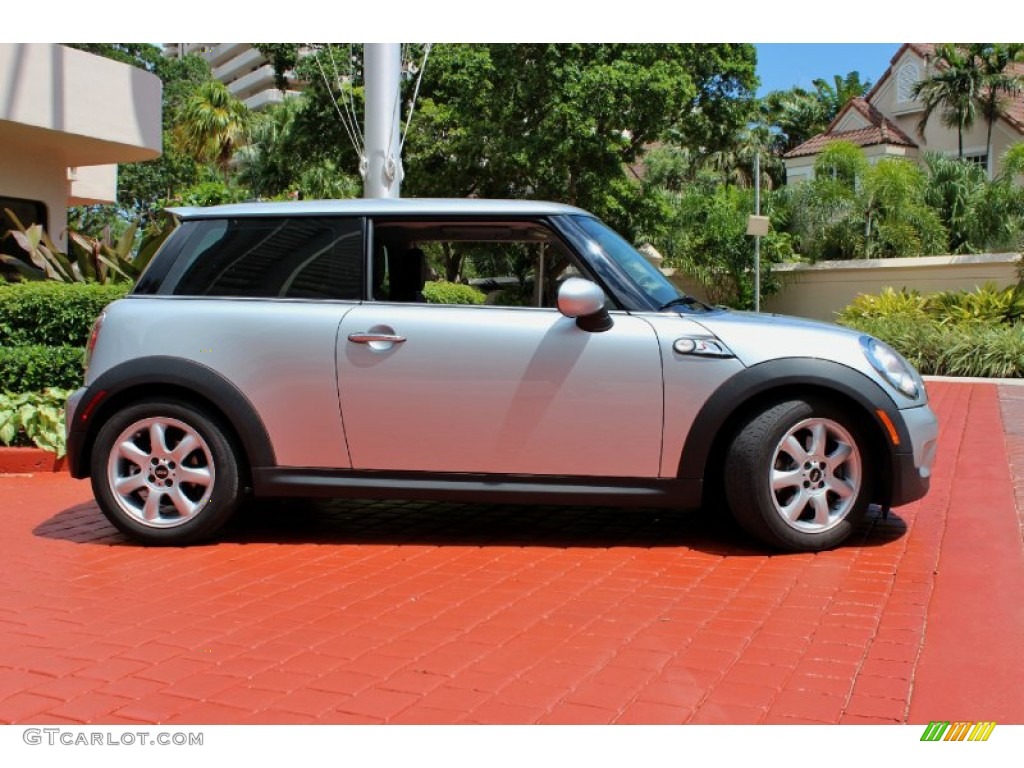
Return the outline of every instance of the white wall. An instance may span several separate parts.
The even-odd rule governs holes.
[[[773,272],[783,283],[781,292],[762,299],[763,311],[830,321],[859,294],[876,294],[886,287],[915,289],[922,293],[952,290],[972,290],[990,281],[1003,288],[1016,282],[1017,253],[1004,254],[982,254],[889,259],[821,262],[813,265],[791,264],[774,265]]]
[[[48,232],[57,244],[66,248],[67,205],[112,201],[116,195],[116,163],[154,159],[160,155],[162,146],[161,113],[162,84],[155,75],[131,66],[58,45],[0,43],[0,196],[42,201],[47,206]]]

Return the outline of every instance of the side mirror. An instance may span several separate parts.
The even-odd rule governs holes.
[[[564,316],[575,319],[578,327],[582,330],[593,332],[601,332],[611,329],[613,322],[605,307],[606,297],[602,289],[593,282],[580,278],[573,277],[565,280],[558,290],[557,305],[559,310]]]

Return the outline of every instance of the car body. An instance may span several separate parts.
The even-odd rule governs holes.
[[[248,496],[338,496],[730,509],[745,529],[769,545],[795,551],[834,547],[848,536],[871,502],[894,507],[926,494],[938,428],[920,377],[899,355],[873,338],[834,325],[709,307],[683,295],[630,245],[587,212],[560,204],[520,201],[401,199],[246,204],[174,210],[182,224],[160,249],[129,296],[108,306],[90,338],[85,386],[70,397],[67,415],[70,472],[90,478],[103,513],[119,528],[145,544],[181,544],[212,536]],[[464,283],[486,284],[491,290],[484,304],[467,305],[424,303],[428,262]]]

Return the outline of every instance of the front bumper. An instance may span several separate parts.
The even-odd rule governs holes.
[[[936,456],[938,435],[938,419],[928,405],[918,407],[905,409],[899,412],[910,439],[910,446],[899,446],[903,449],[893,455],[892,481],[889,506],[898,506],[922,498],[929,490],[931,475]]]

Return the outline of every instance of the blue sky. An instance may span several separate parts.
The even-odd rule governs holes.
[[[757,44],[757,73],[762,82],[758,92],[759,97],[773,90],[784,90],[794,86],[811,89],[813,80],[820,77],[831,82],[833,74],[845,75],[852,71],[859,71],[862,81],[869,80],[875,84],[885,71],[892,57],[899,48],[900,43],[883,44],[809,43],[773,43],[769,44]]]

